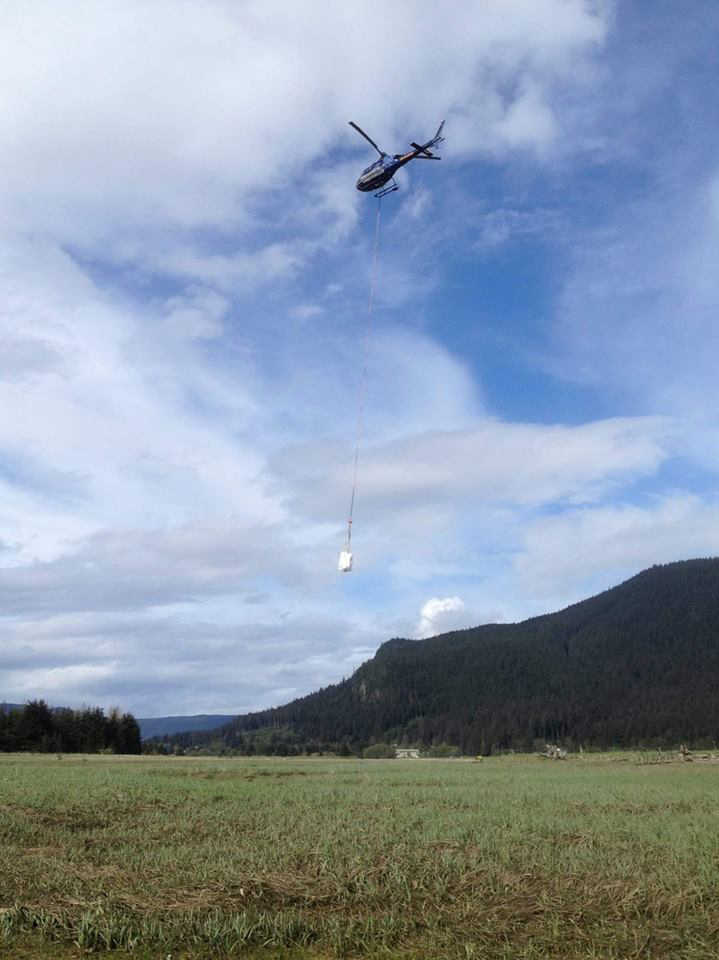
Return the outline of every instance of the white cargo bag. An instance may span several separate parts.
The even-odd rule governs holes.
[[[352,569],[352,553],[346,549],[340,552],[338,564],[338,570],[342,572],[350,572]]]

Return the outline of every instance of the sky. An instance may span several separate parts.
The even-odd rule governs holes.
[[[385,641],[551,612],[612,586],[653,564],[719,553],[719,126],[718,5],[712,0],[460,0],[326,5],[307,0],[78,1],[5,0],[0,21],[0,700],[122,707],[138,716],[243,712],[280,704],[348,676]],[[383,200],[373,310],[368,310],[378,200],[355,189],[356,178],[377,154],[347,123],[356,121],[389,154],[429,139],[445,118],[442,163],[412,162],[398,174],[399,190]],[[352,573],[339,574],[360,420]]]

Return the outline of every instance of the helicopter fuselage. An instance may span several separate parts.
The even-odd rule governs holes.
[[[403,155],[391,156],[384,156],[376,161],[364,170],[358,179],[356,185],[357,189],[363,192],[369,192],[380,189],[393,177],[397,170],[418,154],[416,150]]]

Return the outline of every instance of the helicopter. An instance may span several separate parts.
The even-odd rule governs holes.
[[[441,135],[445,120],[443,120],[433,138],[421,145],[415,142],[411,142],[413,150],[403,154],[389,155],[380,149],[374,141],[353,121],[348,121],[350,125],[371,144],[381,157],[363,171],[356,184],[357,189],[363,192],[378,191],[373,195],[379,199],[399,189],[394,180],[394,175],[398,169],[413,159],[430,159],[437,160],[442,159],[432,153],[430,148],[445,140]]]

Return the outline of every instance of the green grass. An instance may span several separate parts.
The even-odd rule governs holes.
[[[694,960],[719,957],[719,763],[648,763],[642,755],[589,756],[551,763],[532,756],[471,761],[397,761],[68,757],[0,755],[0,957],[64,959],[91,952],[171,959],[240,956],[271,958],[363,957],[446,958],[671,958]]]

